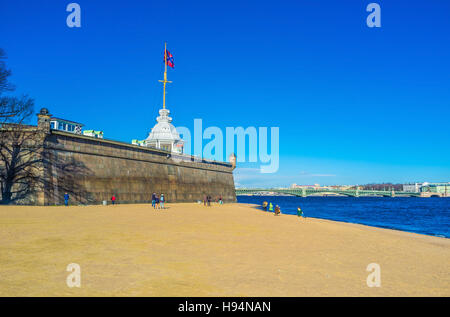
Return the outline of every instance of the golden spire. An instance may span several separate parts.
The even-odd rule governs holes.
[[[167,78],[167,43],[165,43],[164,58],[165,69],[164,74],[164,78],[165,79],[161,80],[158,81],[163,83],[163,109],[165,109],[165,102],[166,88],[166,84],[168,83],[172,83],[172,81],[168,81]]]

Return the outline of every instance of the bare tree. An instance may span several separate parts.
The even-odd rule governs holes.
[[[13,91],[14,87],[8,80],[11,75],[11,71],[7,68],[5,63],[6,55],[3,49],[0,48],[0,179],[1,203],[9,203],[16,197],[19,199],[28,193],[25,188],[30,188],[30,186],[23,186],[26,178],[30,185],[30,178],[33,178],[33,171],[30,167],[36,159],[34,155],[31,155],[33,151],[31,141],[35,135],[34,130],[24,125],[24,122],[28,120],[33,112],[34,104],[33,100],[25,96],[19,98],[11,96],[4,96],[4,93]]]
[[[25,199],[32,192],[41,176],[39,172],[40,163],[42,163],[42,157],[40,151],[42,151],[39,140],[39,133],[35,127],[27,126],[20,124],[4,124],[0,130],[0,179],[1,199],[0,203],[6,204]]]
[[[392,190],[397,191],[402,191],[403,189],[403,185],[401,184],[385,183],[381,183],[377,184],[374,183],[370,184],[363,185],[363,189],[366,190],[371,190],[388,191]]]
[[[28,122],[34,112],[34,100],[29,98],[29,97],[25,95],[19,98],[11,96],[6,96],[0,97],[0,125],[11,123],[14,124],[23,124]]]
[[[21,124],[25,122],[30,118],[33,113],[34,101],[25,95],[19,98],[13,96],[3,95],[7,92],[13,92],[15,88],[8,80],[12,73],[7,67],[5,62],[6,56],[4,50],[0,48],[0,125],[7,123],[14,123]]]
[[[47,203],[61,203],[63,192],[69,192],[76,202],[87,204],[91,202],[90,195],[83,186],[83,179],[91,174],[84,164],[64,152],[60,153],[49,145],[52,142],[47,139],[52,135],[38,127],[19,123],[4,124],[0,129],[0,204],[37,204],[37,193],[44,193],[47,198]],[[16,121],[22,121],[19,116]]]
[[[5,91],[9,91],[14,90],[14,86],[10,83],[8,81],[8,77],[12,75],[11,70],[8,69],[4,61],[6,59],[6,55],[5,51],[1,48],[0,49],[0,94],[4,92]]]
[[[36,204],[36,193],[51,193],[54,186],[53,181],[58,184],[59,189],[74,194],[79,197],[78,201],[86,200],[90,197],[84,190],[80,181],[88,172],[84,165],[72,158],[67,158],[62,155],[58,156],[54,151],[46,148],[46,141],[49,135],[49,130],[45,131],[38,126],[33,126],[25,124],[31,119],[34,112],[34,101],[27,96],[18,97],[10,96],[3,96],[2,93],[15,89],[8,81],[11,71],[7,69],[3,61],[5,54],[0,48],[0,195],[0,204],[21,203]],[[60,179],[56,181],[49,175],[49,169]],[[59,201],[57,196],[53,201]]]
[[[53,203],[58,203],[62,201],[62,196],[66,191],[80,203],[90,203],[90,196],[83,186],[83,178],[91,174],[82,162],[76,160],[72,156],[68,156],[46,147],[46,140],[48,135],[37,127],[21,124],[8,124],[0,128],[0,185],[1,195],[0,204],[37,204],[37,193],[45,193],[46,197]]]

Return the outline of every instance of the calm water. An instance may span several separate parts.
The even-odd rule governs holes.
[[[402,198],[361,197],[357,198],[353,197],[310,197],[274,196],[238,196],[238,202],[243,203],[249,203],[261,205],[263,201],[272,202],[274,206],[278,204],[280,206],[282,213],[296,215],[297,206],[300,206],[307,217],[313,217],[345,222],[355,223],[384,228],[394,229],[411,232],[450,238],[450,198]]]

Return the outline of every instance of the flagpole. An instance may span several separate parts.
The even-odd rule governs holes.
[[[165,81],[167,78],[167,44],[165,41],[165,49],[164,53],[165,63]]]
[[[164,59],[165,68],[164,75],[164,83],[163,100],[163,109],[165,109],[165,98],[166,92],[167,74],[167,43],[165,42]]]
[[[167,44],[165,41],[164,59],[165,68],[164,69],[164,80],[160,80],[158,81],[163,83],[163,109],[165,109],[165,101],[166,89],[166,85],[167,83],[171,83],[171,81],[168,81],[167,78]]]

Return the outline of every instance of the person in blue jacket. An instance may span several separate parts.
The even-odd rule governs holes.
[[[64,202],[65,206],[68,206],[69,198],[70,198],[68,193],[66,192],[65,191],[64,198]]]

